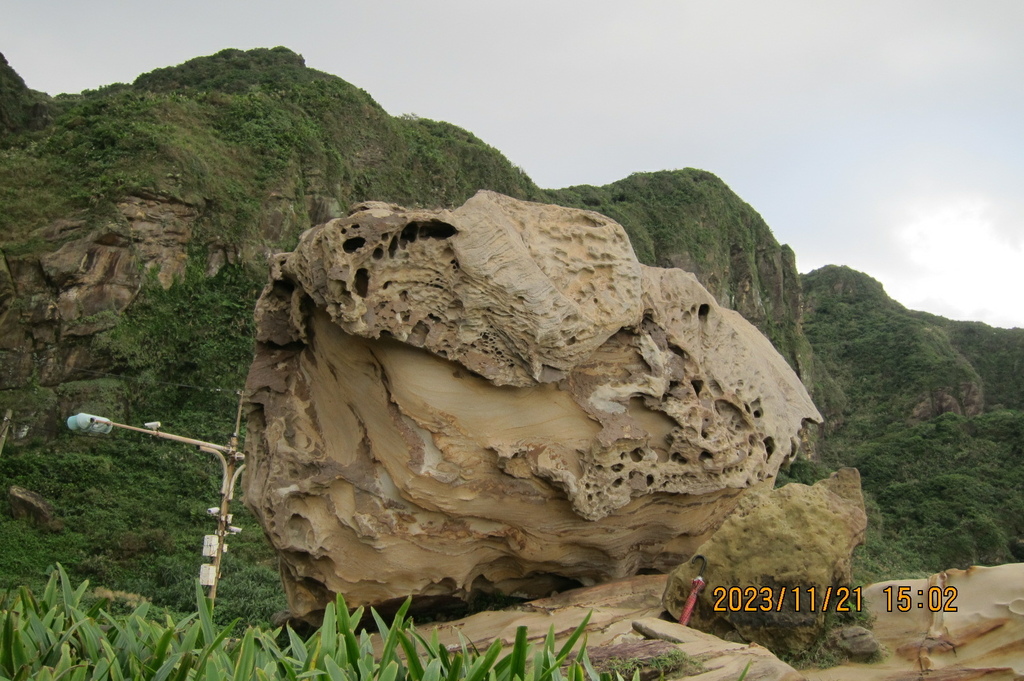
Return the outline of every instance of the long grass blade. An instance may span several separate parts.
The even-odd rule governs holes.
[[[482,656],[477,659],[469,668],[465,681],[481,681],[491,670],[501,652],[502,646],[500,639],[496,639]]]

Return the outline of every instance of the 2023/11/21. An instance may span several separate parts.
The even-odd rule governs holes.
[[[863,605],[861,587],[812,587],[728,586],[718,586],[711,590],[714,612],[822,612],[831,610],[835,612],[861,612]]]

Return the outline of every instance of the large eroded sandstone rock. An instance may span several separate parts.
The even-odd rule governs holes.
[[[339,591],[354,605],[410,595],[463,594],[474,587],[539,594],[572,581],[591,584],[652,568],[665,571],[683,560],[720,524],[742,490],[774,476],[781,464],[795,455],[804,421],[820,419],[798,378],[762,335],[736,313],[722,308],[687,272],[640,266],[620,225],[597,213],[523,202],[483,191],[454,211],[407,210],[379,203],[362,204],[349,216],[306,231],[295,251],[278,257],[257,308],[257,352],[248,381],[253,407],[249,422],[246,499],[279,553],[291,610],[300,617],[317,611]]]

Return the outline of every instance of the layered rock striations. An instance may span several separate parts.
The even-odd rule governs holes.
[[[280,556],[292,614],[307,617],[340,592],[354,605],[410,595],[464,594],[474,588],[536,594],[571,583],[594,583],[649,569],[666,570],[683,560],[720,524],[742,490],[774,476],[782,463],[795,456],[804,423],[821,419],[797,377],[762,335],[736,313],[720,307],[690,273],[640,266],[620,225],[597,213],[524,202],[482,191],[453,211],[406,210],[382,203],[360,204],[351,215],[306,231],[295,251],[278,257],[257,308],[257,353],[247,381],[253,407],[249,421],[246,497]]]

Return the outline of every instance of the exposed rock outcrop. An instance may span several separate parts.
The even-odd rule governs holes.
[[[12,390],[2,401],[13,407],[32,434],[52,432],[62,413],[82,407],[83,401],[68,397],[77,390],[76,381],[94,378],[94,373],[109,368],[109,358],[90,343],[94,335],[117,325],[120,316],[137,297],[150,270],[164,289],[184,275],[188,249],[199,208],[164,197],[128,196],[117,204],[118,216],[98,225],[90,225],[83,219],[59,219],[35,232],[31,238],[57,245],[50,253],[0,256],[0,390]]]
[[[824,598],[826,590],[849,589],[852,550],[863,541],[867,522],[857,469],[845,468],[812,486],[792,483],[774,491],[764,486],[745,497],[710,541],[699,549],[708,561],[704,576],[708,586],[699,596],[690,626],[722,636],[736,630],[745,640],[757,642],[776,652],[801,652],[813,644],[824,628]],[[699,567],[686,563],[672,573],[664,596],[665,607],[675,618],[680,615]],[[844,607],[850,608],[855,599],[848,594]],[[811,606],[809,588],[814,588],[815,605]],[[802,600],[798,605],[794,589],[799,589]],[[787,593],[780,607],[778,597]],[[839,597],[834,595],[832,610]],[[725,589],[724,596],[715,589]]]
[[[805,677],[760,645],[731,643],[708,634],[661,619],[662,610],[660,596],[665,587],[666,575],[648,575],[629,578],[593,587],[576,589],[548,598],[529,602],[513,610],[482,612],[463,619],[436,625],[438,640],[445,645],[458,646],[464,641],[483,651],[497,639],[508,647],[515,641],[518,627],[526,626],[530,643],[540,644],[552,629],[557,645],[561,646],[586,617],[590,617],[585,629],[588,657],[598,666],[597,661],[619,660],[640,671],[641,678],[695,678],[704,681],[735,681],[747,670],[746,679],[765,681],[803,681]],[[633,674],[619,666],[630,679]],[[435,632],[422,632],[429,638]]]
[[[911,421],[916,422],[925,421],[946,413],[954,413],[958,415],[976,416],[984,412],[984,398],[980,384],[973,382],[966,382],[958,386],[958,391],[947,388],[936,388],[926,395],[921,396],[920,400],[913,410],[911,416]]]
[[[895,580],[863,587],[864,606],[873,616],[873,632],[886,653],[882,662],[870,664],[849,664],[826,670],[806,670],[808,679],[824,681],[907,681],[924,678],[948,681],[1019,681],[1024,678],[1024,564],[1016,563],[990,567],[972,567],[966,570],[949,570],[924,579]]]
[[[844,626],[829,633],[829,644],[845,658],[853,662],[868,662],[878,655],[881,649],[880,645],[871,631],[864,627],[858,626]]]
[[[63,521],[56,514],[51,504],[41,495],[31,490],[15,485],[11,485],[8,490],[8,499],[10,507],[11,517],[15,519],[26,519],[38,526],[56,532],[60,531],[64,528]]]
[[[347,219],[331,221],[304,234],[294,253],[279,256],[257,308],[257,352],[247,384],[254,407],[249,423],[246,499],[281,556],[283,576],[293,614],[313,614],[339,591],[354,605],[410,595],[461,594],[477,588],[536,594],[571,583],[605,581],[648,568],[665,570],[687,557],[732,508],[740,491],[774,476],[782,463],[796,455],[803,423],[820,418],[796,376],[766,339],[736,313],[720,308],[691,274],[642,266],[636,260],[621,226],[597,213],[523,202],[483,191],[455,211],[408,211],[381,203],[363,204]]]
[[[631,622],[633,629],[646,637],[673,643],[675,648],[700,664],[703,670],[699,673],[686,675],[704,681],[733,681],[739,678],[768,681],[806,681],[802,674],[760,645],[730,642],[700,631],[658,618],[649,617]],[[667,673],[664,678],[682,678],[682,675]]]

